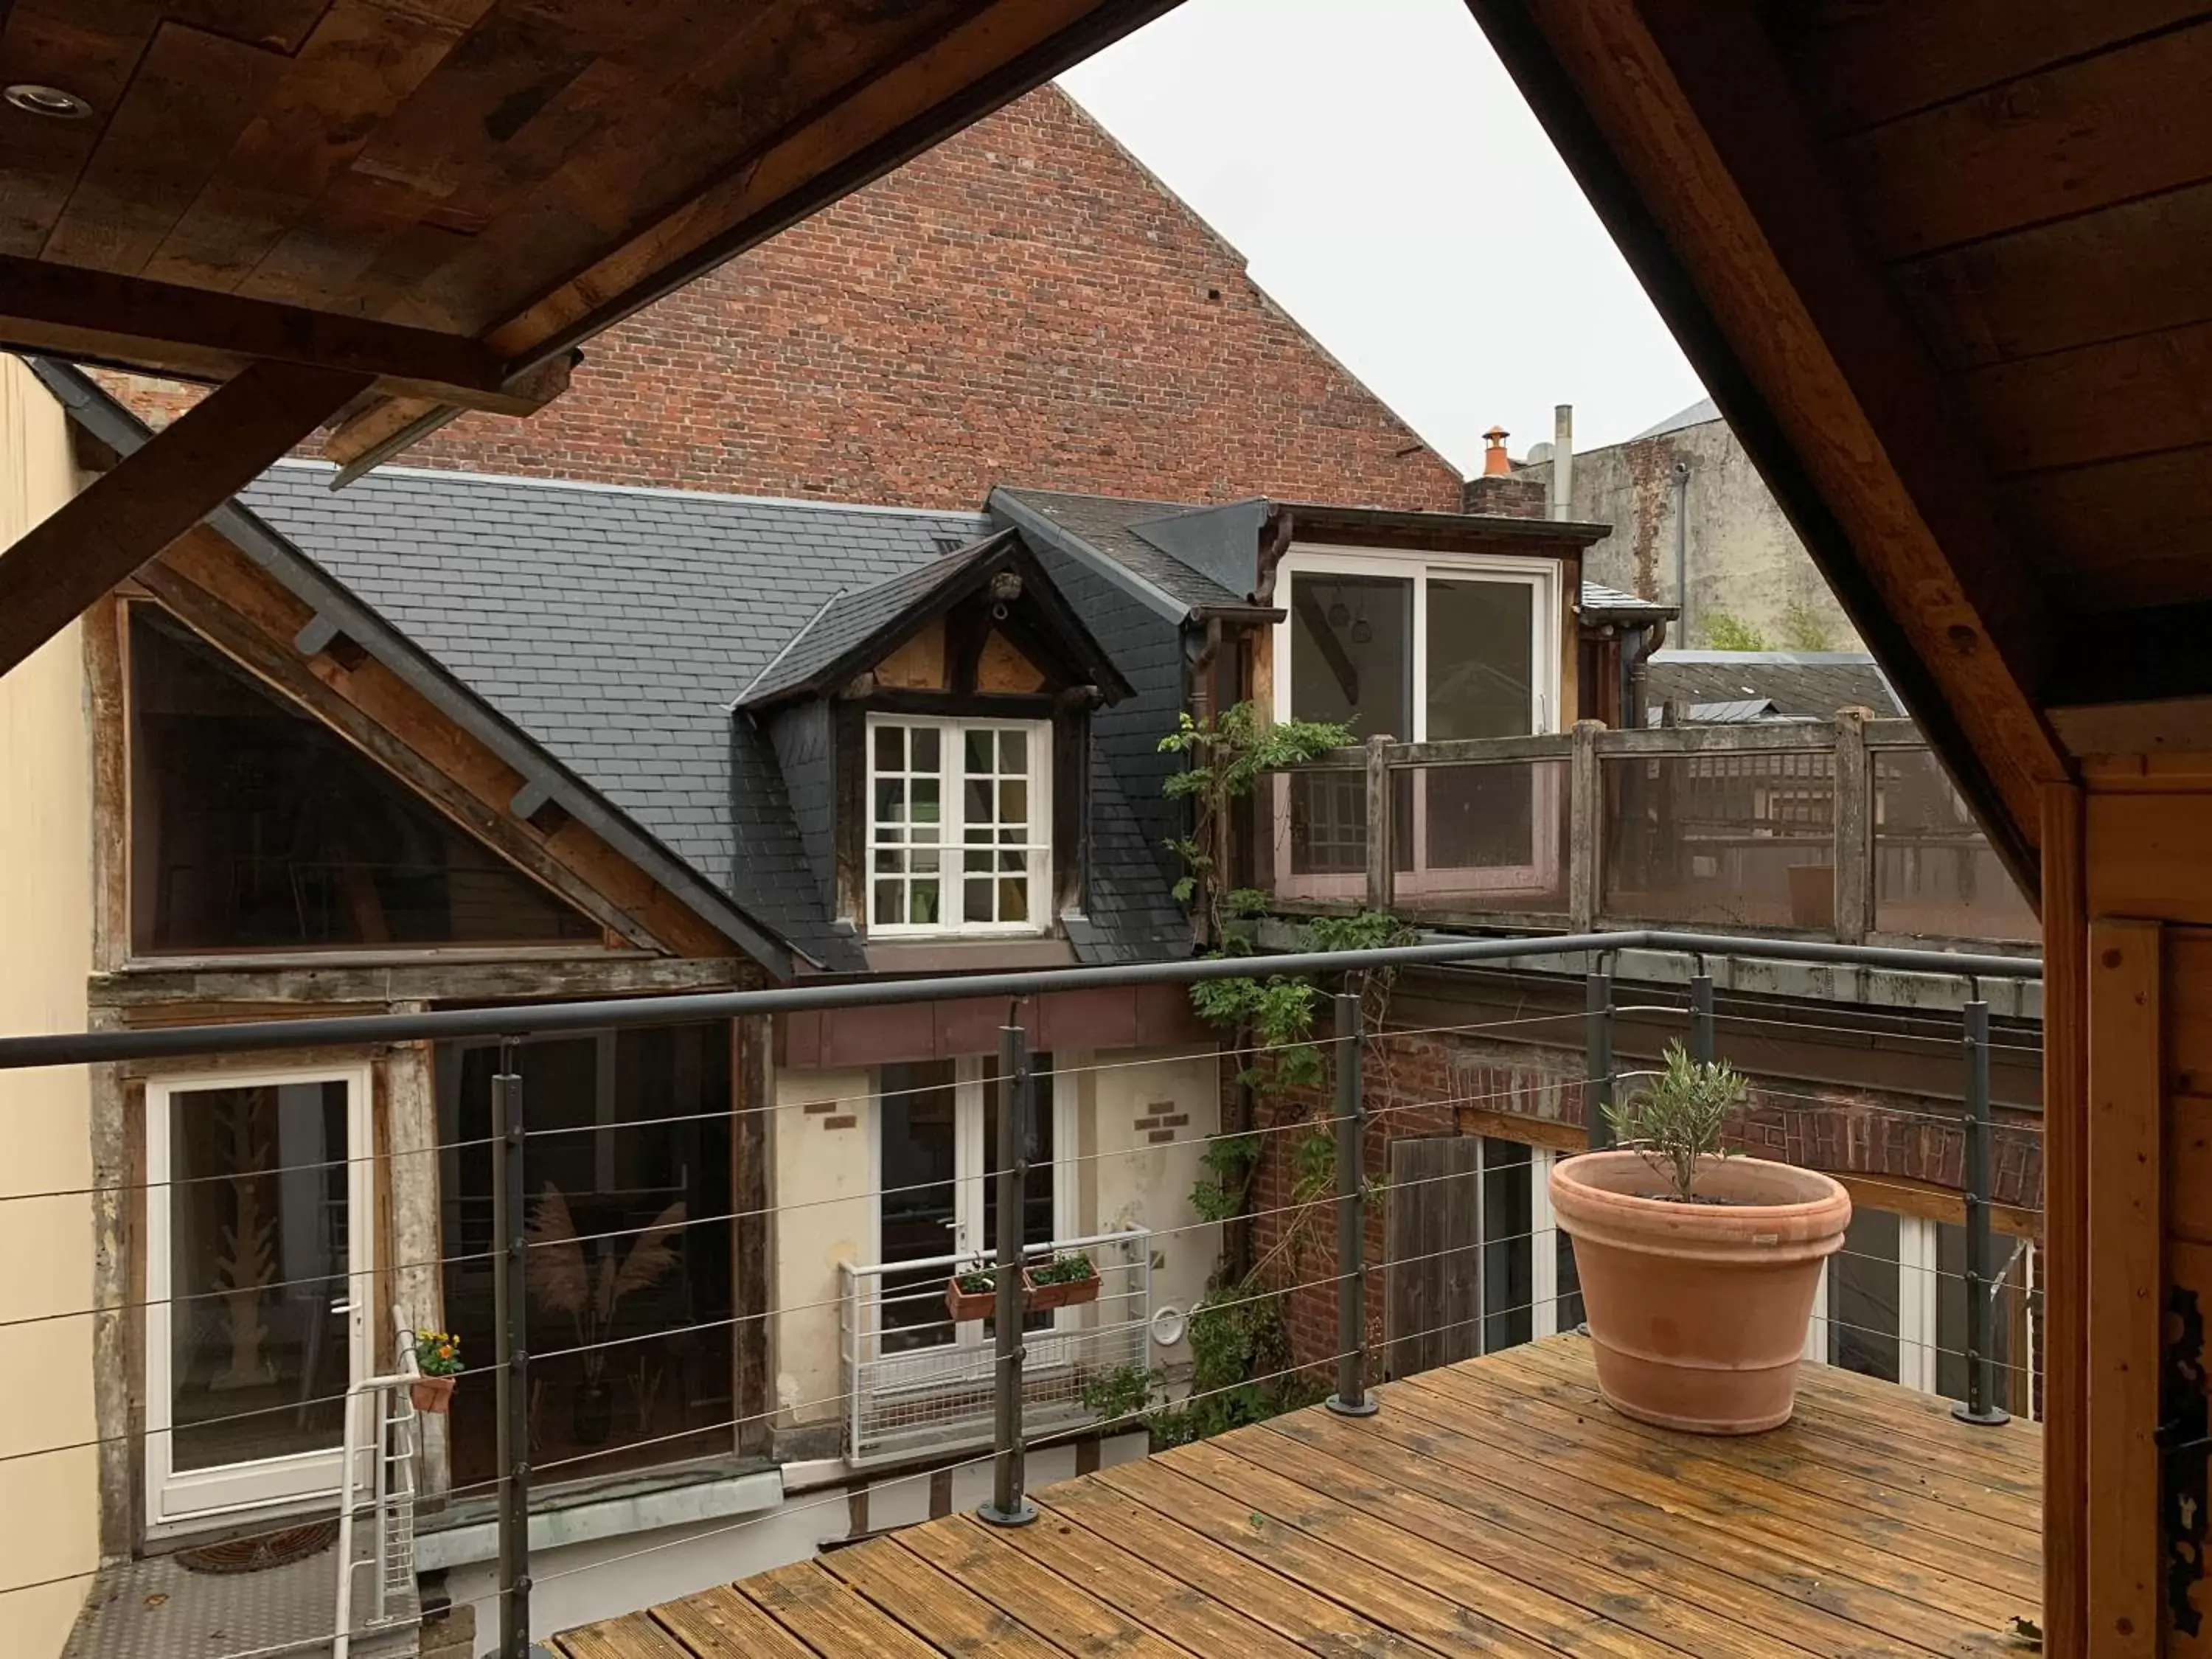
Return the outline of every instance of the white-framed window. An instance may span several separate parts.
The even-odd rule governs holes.
[[[1359,739],[1385,734],[1404,742],[1506,738],[1555,732],[1561,720],[1559,568],[1553,561],[1294,545],[1283,560],[1275,590],[1286,615],[1274,634],[1274,718],[1345,722]],[[1486,765],[1425,766],[1399,770],[1393,780],[1391,866],[1396,891],[1538,907],[1563,879],[1564,763],[1525,760]],[[1356,770],[1278,778],[1274,787],[1274,890],[1285,896],[1341,900],[1364,893],[1366,861],[1365,777]]]
[[[872,715],[868,721],[868,931],[877,934],[1039,932],[1047,923],[1051,890],[1051,729],[1048,722]]]

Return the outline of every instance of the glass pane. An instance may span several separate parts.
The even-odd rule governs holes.
[[[1534,730],[1535,587],[1525,582],[1432,578],[1427,586],[1427,738],[1432,740],[1516,736]]]
[[[1360,739],[1382,733],[1408,740],[1414,735],[1412,717],[1412,584],[1408,579],[1298,573],[1291,578],[1291,714],[1297,719],[1349,722]]]
[[[1855,1210],[1842,1250],[1832,1258],[1828,1322],[1831,1364],[1893,1382],[1899,1380],[1899,1217],[1893,1212],[1863,1208]]]
[[[901,913],[903,899],[903,883],[896,879],[876,882],[872,919],[878,924],[894,925],[903,920]]]
[[[1025,781],[1018,779],[1002,781],[999,787],[999,822],[1009,824],[1025,824],[1028,817],[1028,787]]]
[[[965,733],[964,769],[968,773],[988,775],[993,771],[993,733],[986,729],[971,729]]]
[[[876,817],[878,825],[890,825],[902,823],[904,814],[905,786],[901,780],[879,778],[875,782]]]
[[[948,1256],[955,1250],[957,1113],[953,1062],[931,1061],[882,1067],[878,1076],[883,1196],[880,1201],[883,1259],[887,1263]],[[894,1353],[950,1342],[955,1334],[944,1305],[944,1268],[885,1275],[883,1292],[882,1350]]]
[[[1533,1337],[1533,1268],[1530,1150],[1526,1145],[1485,1137],[1482,1148],[1482,1198],[1484,1352],[1488,1352],[1528,1341]]]
[[[941,902],[941,883],[934,881],[923,882],[918,881],[911,888],[911,905],[909,921],[915,925],[933,925],[939,920]]]
[[[1029,769],[1026,750],[1028,733],[1018,728],[1001,730],[999,733],[999,769],[1002,773],[1017,775],[1025,774]]]
[[[896,772],[904,770],[904,729],[896,726],[879,726],[875,732],[875,769],[882,772]]]
[[[1000,884],[1000,920],[1009,923],[1028,921],[1028,884],[1025,879],[1002,879]]]
[[[351,1380],[347,1317],[339,1309],[348,1300],[347,1085],[335,1081],[182,1091],[170,1096],[172,1342],[173,1468],[184,1471],[337,1449],[342,1440],[341,1395]]]
[[[530,1441],[538,1459],[586,1458],[565,1471],[573,1479],[732,1450],[734,1405],[730,1317],[734,1306],[729,1024],[702,1023],[525,1043],[519,1056],[531,1131],[524,1158],[532,1249],[526,1304],[532,1339]],[[495,1048],[441,1046],[441,1139],[465,1143],[445,1188],[447,1255],[487,1249],[490,1243],[491,1149],[465,1144],[490,1132]],[[493,1264],[472,1255],[447,1267],[447,1321],[461,1339],[471,1377],[454,1396],[452,1443],[456,1482],[482,1481],[493,1473]]]
[[[988,922],[996,920],[993,913],[992,898],[992,884],[988,880],[971,880],[964,882],[963,915],[965,921],[972,923]]]
[[[971,779],[966,782],[963,793],[965,813],[971,836],[977,826],[988,826],[993,819],[993,788],[989,780]]]
[[[938,728],[928,726],[911,727],[912,771],[921,774],[935,774],[940,770],[940,735]]]
[[[937,840],[936,828],[940,821],[939,781],[934,778],[922,777],[915,779],[911,784],[914,820],[916,829],[914,839],[924,841]]]
[[[1923,751],[1878,751],[1875,757],[1875,805],[1874,836],[1875,927],[1887,932],[1944,939],[2033,943],[2040,939],[2039,921],[1932,754]]]
[[[598,940],[601,931],[460,830],[322,724],[283,705],[228,659],[145,605],[131,607],[131,927],[137,948],[151,951],[306,948],[422,944]]]

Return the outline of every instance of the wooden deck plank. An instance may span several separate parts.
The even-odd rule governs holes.
[[[1010,1659],[1060,1659],[1060,1650],[1038,1635],[1019,1619],[981,1596],[959,1577],[939,1570],[894,1537],[886,1536],[834,1552],[823,1559],[823,1566],[907,1629],[925,1634],[932,1644],[962,1653],[1004,1654]],[[932,1528],[911,1528],[916,1535],[931,1532]]]
[[[2009,1585],[1990,1584],[1984,1571],[1960,1572],[1961,1552],[1947,1540],[1926,1540],[1891,1522],[1818,1503],[1779,1485],[1764,1492],[1748,1481],[1722,1489],[1708,1480],[1683,1479],[1682,1468],[1657,1449],[1638,1449],[1626,1456],[1613,1448],[1575,1444],[1558,1424],[1499,1411],[1476,1414],[1449,1397],[1407,1388],[1389,1399],[1392,1410],[1435,1432],[1473,1443],[1528,1466],[1541,1465],[1597,1492],[1609,1492],[1690,1517],[1699,1526],[1729,1529],[1822,1570],[1848,1571],[1941,1611],[1957,1611],[1978,1621],[1999,1619],[2035,1595],[2033,1575],[2023,1574]]]
[[[1109,1653],[1133,1659],[1191,1659],[1190,1650],[1115,1610],[1063,1576],[1044,1567],[1012,1546],[1012,1533],[1031,1531],[1030,1527],[1004,1531],[963,1515],[939,1526],[915,1528],[899,1540],[932,1565],[1069,1654]]]
[[[1710,1439],[1650,1427],[1613,1413],[1598,1402],[1594,1389],[1576,1392],[1547,1380],[1499,1368],[1482,1374],[1480,1382],[1447,1370],[1410,1380],[1416,1388],[1431,1384],[1451,1392],[1475,1389],[1497,1398],[1501,1392],[1565,1412],[1602,1432],[1636,1437],[1672,1456],[1694,1460],[1716,1480],[1730,1480],[1757,1474],[1811,1496],[1895,1519],[1909,1528],[1948,1539],[1982,1553],[2035,1567],[2040,1551],[2025,1540],[2022,1522],[1961,1506],[1972,1498],[1936,1486],[1925,1473],[1898,1462],[1847,1458],[1826,1447],[1816,1455],[1786,1427],[1718,1447]]]
[[[1613,1617],[1614,1601],[1645,1593],[1673,1600],[1737,1627],[1742,1643],[1767,1632],[1802,1650],[1835,1659],[1858,1659],[1874,1650],[1894,1654],[1899,1633],[1857,1617],[1856,1601],[1877,1599],[1865,1586],[1808,1597],[1804,1579],[1790,1583],[1748,1549],[1735,1556],[1702,1540],[1635,1533],[1600,1523],[1392,1443],[1330,1448],[1315,1446],[1293,1432],[1290,1445],[1261,1449],[1268,1466],[1308,1486],[1359,1498],[1376,1483],[1462,1514],[1476,1523],[1455,1548],[1480,1547],[1495,1564],[1519,1573],[1518,1561],[1530,1559],[1550,1587]],[[1926,1621],[1928,1641],[1907,1636],[1915,1649],[1929,1655],[1959,1650]],[[2003,1646],[1994,1636],[1978,1650],[1996,1652]],[[1510,1554],[1492,1540],[1510,1538]],[[1620,1621],[1644,1629],[1631,1616]]]
[[[650,1616],[680,1643],[691,1659],[815,1659],[814,1654],[764,1611],[728,1586],[716,1586],[693,1596],[653,1607]]]
[[[1533,1591],[1504,1574],[1457,1564],[1383,1525],[1350,1525],[1354,1517],[1328,1512],[1301,1492],[1289,1501],[1229,1498],[1171,1466],[1173,1454],[1103,1471],[1101,1481],[1164,1514],[1184,1516],[1240,1553],[1414,1639],[1454,1652],[1471,1635],[1483,1635],[1504,1652],[1528,1655],[1603,1653],[1624,1656],[1667,1653],[1669,1649],[1626,1631],[1604,1629],[1601,1620],[1555,1597]],[[1419,1574],[1418,1582],[1391,1570],[1391,1562]]]
[[[641,1612],[575,1629],[553,1638],[554,1650],[566,1659],[690,1659],[684,1648]]]
[[[1217,1443],[1188,1448],[1178,1467],[1230,1497],[1265,1505],[1314,1534],[1335,1540],[1376,1565],[1401,1559],[1405,1539],[1444,1551],[1447,1573],[1461,1570],[1449,1555],[1516,1581],[1549,1610],[1560,1602],[1590,1617],[1591,1627],[1567,1637],[1576,1651],[1609,1652],[1615,1626],[1660,1646],[1704,1656],[1764,1651],[1780,1656],[1833,1655],[1846,1649],[1808,1647],[1778,1618],[1760,1628],[1678,1596],[1670,1584],[1654,1594],[1590,1565],[1597,1548],[1587,1533],[1562,1552],[1435,1497],[1401,1486],[1379,1468],[1375,1474],[1316,1455],[1304,1457],[1271,1441],[1256,1449],[1275,1461],[1265,1468]],[[1546,1628],[1531,1631],[1560,1645],[1563,1638]]]
[[[1142,1552],[1148,1560],[1194,1589],[1229,1603],[1247,1616],[1311,1651],[1425,1656],[1437,1652],[1318,1592],[1309,1589],[1245,1555],[1093,1480],[1078,1480],[1049,1486],[1037,1498],[1042,1510],[1074,1523],[1086,1537],[1123,1540]]]
[[[1393,1409],[1352,1427],[1319,1413],[1298,1413],[1267,1424],[1267,1430],[1309,1444],[1359,1455],[1356,1437],[1370,1432],[1435,1465],[1434,1480],[1475,1491],[1510,1489],[1540,1498],[1565,1514],[1589,1516],[1653,1548],[1723,1566],[1734,1573],[1865,1624],[1899,1642],[1936,1652],[1978,1651],[1983,1644],[1958,1641],[1963,1613],[1996,1629],[2014,1612],[2033,1612],[2033,1603],[1998,1596],[1975,1582],[1908,1565],[1858,1541],[1798,1528],[1772,1512],[1683,1504],[1662,1485],[1637,1491],[1639,1482],[1601,1482],[1587,1469],[1564,1462],[1538,1437],[1483,1433],[1487,1425],[1464,1424],[1448,1428],[1419,1416],[1420,1399],[1410,1393],[1392,1395]]]
[[[1928,1528],[1989,1547],[2022,1552],[2025,1559],[2039,1559],[2039,1549],[2029,1543],[2039,1524],[2039,1505],[2033,1498],[1977,1477],[1947,1470],[1892,1440],[1877,1440],[1874,1445],[1832,1437],[1816,1425],[1794,1420],[1717,1453],[1714,1437],[1692,1437],[1635,1422],[1610,1411],[1588,1374],[1559,1368],[1547,1358],[1514,1366],[1498,1365],[1485,1374],[1493,1382],[1512,1386],[1583,1413],[1598,1413],[1669,1446],[1692,1446],[1736,1465],[1786,1476],[1790,1471],[1816,1470],[1819,1480],[1838,1485],[1855,1479],[1871,1489],[1863,1497],[1887,1503],[1886,1492],[1932,1506]]]
[[[814,1561],[780,1568],[741,1582],[736,1588],[817,1653],[852,1659],[938,1659],[944,1650],[918,1638]]]
[[[1924,1437],[1923,1432],[1904,1435],[1889,1418],[1834,1413],[1814,1402],[1802,1401],[1791,1421],[1771,1437],[1776,1445],[1790,1445],[1801,1439],[1832,1439],[1844,1463],[1893,1484],[1902,1471],[1915,1471],[1906,1489],[1927,1493],[1981,1513],[1998,1512],[2022,1525],[2034,1526],[2039,1516],[2040,1482],[2007,1462],[1986,1456],[1954,1437]],[[1523,1375],[1543,1371],[1582,1403],[1602,1403],[1587,1369],[1575,1366],[1571,1358],[1547,1352],[1524,1356]],[[1964,1491],[1954,1492],[1937,1476],[1954,1478],[1964,1484]],[[1960,1433],[1984,1432],[1957,1425]]]
[[[1036,1525],[998,1534],[1003,1543],[1162,1635],[1174,1637],[1194,1653],[1234,1655],[1238,1659],[1309,1659],[1312,1650],[1212,1598],[1211,1595],[1122,1547],[1121,1542],[1080,1527],[1062,1513],[1048,1510]],[[1121,1542],[1137,1542],[1124,1534]]]
[[[1601,1483],[1632,1478],[1646,1496],[1691,1507],[1773,1515],[1786,1524],[1803,1528],[1823,1539],[1863,1540],[1919,1567],[1948,1572],[1973,1559],[1976,1577],[2021,1595],[2035,1595],[2039,1576],[2007,1559],[1977,1560],[1954,1540],[1918,1531],[1904,1519],[1835,1502],[1753,1471],[1713,1464],[1643,1439],[1625,1426],[1526,1396],[1477,1388],[1461,1392],[1445,1373],[1393,1385],[1423,1398],[1414,1408],[1450,1425],[1487,1413],[1485,1431],[1493,1425],[1520,1430],[1533,1447],[1549,1448],[1563,1468],[1571,1465]]]
[[[1632,1424],[1598,1401],[1587,1340],[1562,1336],[1382,1386],[1380,1416],[1352,1421],[1312,1409],[1045,1488],[1035,1525],[1006,1532],[954,1515],[551,1640],[560,1659],[1291,1659],[1314,1655],[1436,1659],[1476,1652],[1510,1659],[2000,1659],[2014,1618],[2039,1616],[2040,1524],[2031,1501],[2042,1445],[2034,1428],[1973,1429],[1948,1419],[1944,1403],[1880,1382],[1809,1367],[1795,1423],[1761,1437],[1711,1440]]]

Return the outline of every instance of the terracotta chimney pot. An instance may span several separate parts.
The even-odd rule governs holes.
[[[1483,434],[1487,447],[1485,453],[1483,476],[1503,476],[1510,472],[1511,465],[1505,447],[1508,435],[1506,429],[1494,425]]]

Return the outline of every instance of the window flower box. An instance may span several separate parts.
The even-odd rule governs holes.
[[[1094,1302],[1099,1294],[1100,1279],[1095,1265],[1087,1255],[1076,1253],[1058,1256],[1034,1268],[1024,1269],[1024,1279],[1029,1308],[1045,1311]]]

